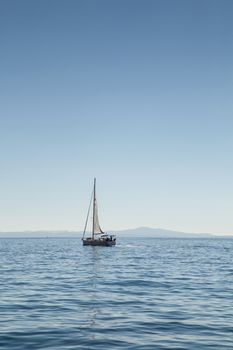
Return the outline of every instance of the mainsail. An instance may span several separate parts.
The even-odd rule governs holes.
[[[98,214],[98,209],[97,202],[95,194],[94,195],[94,204],[93,221],[93,233],[96,234],[102,234],[104,233],[101,228],[99,223]]]

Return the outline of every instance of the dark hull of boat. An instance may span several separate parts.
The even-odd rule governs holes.
[[[107,247],[111,246],[115,246],[116,244],[116,240],[104,240],[98,239],[100,240],[94,239],[96,240],[90,239],[83,239],[83,245],[86,246],[107,246]]]

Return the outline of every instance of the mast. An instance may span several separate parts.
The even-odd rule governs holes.
[[[94,191],[93,196],[93,216],[92,231],[92,239],[94,239],[94,235],[95,221],[95,210],[96,194],[96,178],[94,178],[94,188],[93,193]]]

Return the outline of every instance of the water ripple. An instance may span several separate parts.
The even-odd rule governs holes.
[[[83,247],[78,239],[0,239],[0,346],[1,350],[24,350],[43,349],[47,350],[100,349],[131,349],[135,350],[174,349],[178,350],[233,349],[232,325],[233,319],[232,297],[233,293],[233,240],[222,239],[191,239],[187,240],[171,239],[138,239],[133,242],[124,238],[115,248]]]

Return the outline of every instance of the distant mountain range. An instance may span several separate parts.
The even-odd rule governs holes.
[[[138,227],[139,228],[121,230],[117,231],[117,234],[122,237],[154,237],[160,238],[158,237],[165,238],[207,238],[216,237],[217,235],[206,233],[188,233],[170,230],[158,228]],[[34,238],[39,237],[37,238],[50,237],[81,237],[83,232],[67,231],[24,231],[22,232],[0,232],[0,237],[7,237],[11,238],[15,237],[15,238],[19,237]],[[115,234],[115,231],[109,231],[109,233],[114,232]]]
[[[142,227],[132,229],[128,229],[120,231],[119,232],[120,235],[129,236],[135,236],[139,237],[142,236],[164,238],[176,238],[174,237],[181,238],[189,238],[200,237],[204,237],[208,238],[209,237],[213,237],[214,235],[207,233],[199,233],[201,234],[195,233],[188,233],[177,231],[158,228]]]

